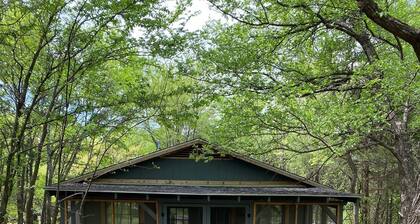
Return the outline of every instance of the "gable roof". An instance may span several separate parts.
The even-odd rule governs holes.
[[[330,187],[321,184],[307,179],[301,176],[294,174],[282,169],[272,166],[268,164],[246,156],[240,154],[235,152],[225,152],[222,148],[218,146],[213,144],[209,144],[206,140],[200,139],[196,139],[189,141],[185,142],[157,151],[135,158],[110,166],[100,169],[95,172],[91,172],[84,175],[67,180],[61,183],[64,184],[68,184],[82,182],[87,181],[91,179],[96,179],[108,173],[121,169],[126,168],[139,163],[156,158],[164,156],[178,152],[186,148],[201,145],[208,145],[214,150],[218,152],[222,152],[232,157],[256,166],[287,177],[297,181],[298,182],[308,185],[311,187],[330,188]]]

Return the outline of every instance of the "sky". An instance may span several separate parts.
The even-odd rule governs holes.
[[[186,30],[191,32],[199,30],[205,26],[208,21],[215,20],[223,20],[227,22],[229,21],[221,13],[212,7],[210,3],[206,0],[192,0],[191,6],[186,10],[185,15],[196,14],[196,15],[190,18],[184,27]],[[139,37],[144,35],[144,31],[139,27],[138,28],[134,28],[131,34],[134,37]],[[170,9],[175,8],[176,4],[177,4],[177,0],[168,0],[164,2]]]
[[[211,20],[221,20],[225,19],[222,14],[211,7],[210,3],[206,0],[193,0],[191,5],[189,9],[192,12],[199,12],[199,14],[191,18],[186,25],[186,29],[190,31],[193,31],[198,30],[204,26],[205,24]]]

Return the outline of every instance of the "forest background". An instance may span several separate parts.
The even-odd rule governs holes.
[[[420,121],[418,108],[420,96],[420,7],[418,1],[404,0],[307,1],[303,0],[210,0],[206,2],[217,15],[204,25],[191,29],[191,22],[202,22],[193,6],[197,1],[124,0],[120,1],[85,0],[77,1],[55,0],[31,0],[27,1],[1,1],[0,9],[0,223],[56,223],[59,217],[59,201],[44,194],[43,187],[115,163],[191,139],[200,137],[222,146],[341,190],[362,195],[360,217],[363,224],[396,223],[411,224],[420,223]],[[347,206],[345,222],[352,223],[352,207]]]

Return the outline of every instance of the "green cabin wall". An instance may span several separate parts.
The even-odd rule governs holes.
[[[173,180],[226,181],[284,181],[297,182],[292,179],[262,168],[237,159],[215,159],[207,162],[203,161],[196,161],[192,159],[157,158],[149,161],[144,162],[128,168],[104,175],[99,179],[136,179]]]

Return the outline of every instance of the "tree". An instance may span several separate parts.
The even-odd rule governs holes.
[[[357,0],[358,4],[361,11],[370,19],[379,26],[383,28],[392,34],[397,38],[399,38],[405,41],[410,44],[413,48],[420,63],[420,29],[414,27],[394,17],[389,15],[387,11],[383,11],[374,0]]]
[[[34,199],[36,191],[35,187],[40,181],[40,169],[46,169],[45,183],[59,182],[66,178],[82,151],[97,150],[99,146],[106,148],[115,144],[128,128],[152,116],[159,96],[147,94],[147,81],[140,77],[147,73],[146,67],[158,67],[155,60],[151,60],[149,56],[167,55],[174,46],[165,46],[165,53],[160,46],[172,41],[181,43],[180,34],[162,36],[157,34],[172,28],[171,24],[179,20],[185,5],[182,1],[176,8],[170,9],[155,0],[145,1],[63,1],[9,1],[0,3],[0,107],[2,112],[0,122],[2,133],[1,138],[0,187],[1,191],[0,208],[0,223],[8,223],[11,199],[16,199],[17,223],[34,223]],[[41,214],[43,223],[55,223],[59,208],[59,200],[55,204],[45,195]],[[144,34],[134,39],[131,31],[135,28]],[[128,65],[137,71],[126,71],[133,74],[120,72]]]
[[[228,136],[232,145],[242,142],[244,148],[264,148],[268,150],[285,150],[297,153],[307,153],[315,151],[324,151],[325,159],[343,158],[351,152],[375,148],[378,154],[384,150],[389,151],[398,165],[401,204],[400,209],[400,223],[418,223],[420,176],[419,149],[418,78],[419,66],[416,54],[410,47],[416,48],[418,41],[409,38],[418,38],[417,26],[419,21],[414,2],[381,3],[386,10],[381,11],[378,5],[371,1],[346,2],[320,1],[210,1],[214,7],[236,22],[231,25],[215,24],[202,33],[204,47],[195,46],[196,54],[187,66],[181,66],[185,73],[204,82],[209,91],[221,97],[223,117],[217,126],[220,138]],[[410,30],[412,37],[403,36],[404,30]],[[349,167],[354,158],[350,154]]]

